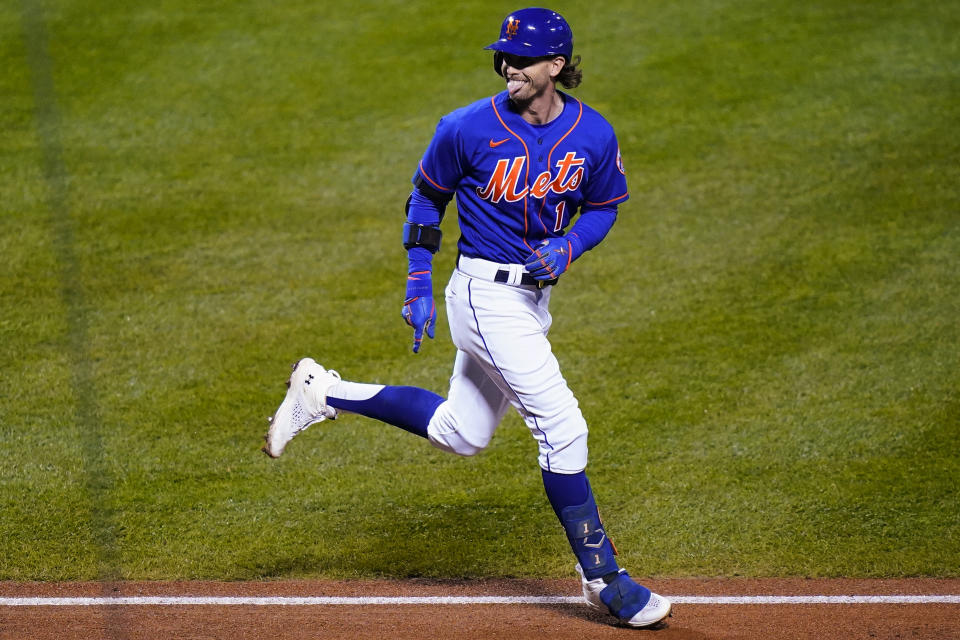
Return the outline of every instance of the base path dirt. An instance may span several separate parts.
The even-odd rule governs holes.
[[[577,580],[371,581],[291,581],[245,583],[197,582],[53,583],[0,583],[0,603],[27,598],[44,598],[31,606],[0,605],[0,640],[189,639],[193,640],[298,639],[383,639],[456,638],[555,639],[654,638],[658,640],[859,639],[960,640],[960,604],[955,597],[948,603],[869,604],[771,604],[750,600],[748,604],[716,603],[721,596],[958,596],[960,580],[781,580],[644,580],[654,591],[689,602],[676,604],[669,622],[652,631],[618,627],[612,617],[594,612],[579,602],[555,604],[498,603],[494,604],[397,604],[389,601],[367,604],[275,604],[269,598],[311,597],[384,598],[404,597],[463,598],[498,596],[521,598],[580,595]],[[256,597],[269,599],[259,604],[112,604],[114,597]],[[52,606],[47,598],[110,598],[111,604]],[[712,602],[689,601],[700,597]]]

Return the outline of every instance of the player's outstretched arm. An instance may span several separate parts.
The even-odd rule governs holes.
[[[432,257],[440,248],[441,235],[439,224],[442,214],[442,204],[425,197],[415,188],[406,205],[407,220],[403,228],[403,244],[408,253],[408,271],[405,298],[401,313],[404,321],[414,329],[413,353],[419,353],[424,334],[432,340],[435,335],[435,327],[437,314],[432,285]]]

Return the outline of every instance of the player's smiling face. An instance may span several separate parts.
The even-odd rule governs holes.
[[[554,86],[555,78],[563,68],[564,58],[560,57],[546,58],[532,58],[517,56],[510,54],[504,54],[501,63],[501,74],[506,81],[508,93],[512,101],[519,104],[528,103],[543,95]]]

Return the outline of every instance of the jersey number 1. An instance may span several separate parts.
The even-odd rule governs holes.
[[[561,200],[559,204],[555,207],[556,216],[556,220],[554,230],[555,232],[559,232],[563,227],[564,216],[565,212],[566,204],[565,200]]]

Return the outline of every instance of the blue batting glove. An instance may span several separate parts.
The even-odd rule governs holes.
[[[435,334],[435,326],[437,315],[433,296],[425,296],[406,300],[402,310],[402,315],[407,324],[414,328],[413,352],[418,354],[424,333],[433,340]]]
[[[432,291],[432,281],[430,271],[415,271],[408,275],[406,298],[402,310],[402,316],[406,323],[414,329],[413,353],[418,353],[423,339],[424,331],[429,338],[434,339],[437,313]]]
[[[574,244],[566,237],[557,237],[543,240],[524,261],[526,271],[537,280],[550,280],[555,279],[565,272],[576,257]]]

